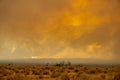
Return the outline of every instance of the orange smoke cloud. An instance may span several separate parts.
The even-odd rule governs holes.
[[[20,58],[27,57],[38,56],[45,57],[43,56],[50,57],[58,57],[62,58],[66,57],[77,58],[75,57],[86,58],[102,58],[103,60],[103,56],[109,55],[108,59],[113,59],[118,58],[117,56],[119,55],[119,51],[118,47],[120,47],[119,38],[119,32],[120,20],[119,16],[120,10],[119,6],[120,2],[116,0],[112,1],[108,0],[90,0],[92,1],[86,0],[62,0],[58,1],[54,0],[50,1],[51,0],[29,0],[23,1],[25,0],[16,1],[14,0],[10,1],[8,0],[4,1],[2,0],[0,3],[0,35],[1,41],[0,39],[1,48],[0,48],[3,58],[9,57],[10,58],[17,58],[22,57]],[[76,53],[76,57],[71,55],[75,53]],[[12,55],[10,54],[8,53],[12,53]],[[8,44],[5,43],[7,42]]]

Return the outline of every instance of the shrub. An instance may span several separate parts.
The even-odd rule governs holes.
[[[109,73],[106,71],[104,71],[104,73]]]
[[[120,73],[118,75],[117,73],[114,77],[114,80],[120,80]]]
[[[77,69],[75,69],[74,72],[76,72],[76,73],[80,71]]]
[[[106,75],[102,74],[101,77],[103,80],[106,78]]]
[[[97,72],[94,70],[90,70],[89,74],[90,73],[91,74],[95,74]]]
[[[24,75],[20,73],[18,75],[17,73],[14,77],[14,80],[25,80],[25,75]]]
[[[82,74],[78,73],[75,77],[75,79],[73,80],[89,80],[90,77],[86,74],[84,73]]]
[[[69,76],[67,74],[63,74],[62,76],[61,74],[60,80],[70,80]]]
[[[67,69],[72,70],[75,68],[71,66]]]
[[[5,76],[7,76],[11,74],[8,70],[4,69],[1,69],[0,72],[0,77]]]
[[[51,75],[52,78],[55,78],[60,76],[61,75],[60,72],[56,72],[54,71]]]
[[[14,76],[7,76],[6,80],[14,80]]]
[[[50,74],[49,71],[43,71],[43,75],[49,75]]]
[[[41,71],[36,69],[32,69],[32,73],[35,75],[40,75],[41,73],[40,74]]]
[[[87,71],[89,69],[86,67],[84,67],[84,71]]]
[[[0,80],[7,80],[3,77],[0,77]]]
[[[39,79],[43,79],[43,76],[41,75],[38,76]]]

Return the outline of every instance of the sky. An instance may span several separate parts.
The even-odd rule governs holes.
[[[34,58],[84,58],[91,59],[116,60],[120,60],[120,0],[0,0],[0,59],[13,59]]]

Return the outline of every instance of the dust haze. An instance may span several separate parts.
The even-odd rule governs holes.
[[[95,59],[120,60],[120,6],[120,1],[118,0],[90,0],[92,1],[86,0],[33,0],[0,0],[0,56],[1,54],[0,59],[7,59],[28,58],[80,58]]]

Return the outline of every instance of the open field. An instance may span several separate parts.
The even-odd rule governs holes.
[[[120,66],[91,66],[75,65],[0,65],[0,80],[120,80]]]

